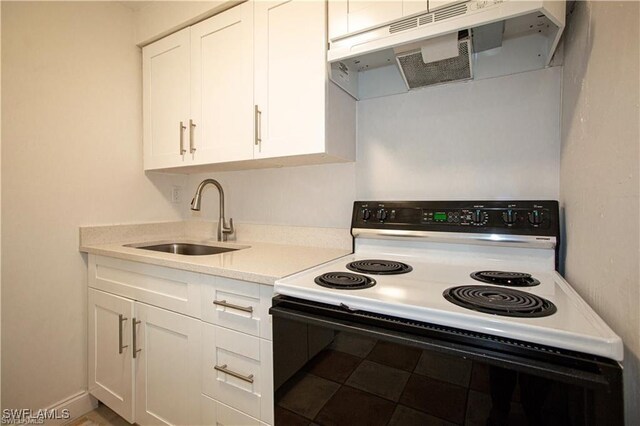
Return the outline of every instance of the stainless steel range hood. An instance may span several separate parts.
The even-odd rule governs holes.
[[[541,68],[550,64],[565,24],[565,0],[472,0],[459,2],[433,11],[426,11],[386,22],[382,25],[362,28],[352,32],[332,33],[331,26],[332,19],[338,19],[331,1],[329,8],[330,30],[330,47],[328,53],[331,79],[357,99],[375,97],[375,93],[390,94],[438,84],[504,75]],[[456,50],[448,56],[440,57],[438,51],[448,38],[448,48]],[[372,83],[366,79],[375,79],[374,97],[365,90]],[[435,55],[429,54],[435,48]]]

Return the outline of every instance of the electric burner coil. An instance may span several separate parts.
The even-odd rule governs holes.
[[[443,295],[448,301],[464,308],[480,312],[502,316],[534,318],[548,316],[554,314],[557,310],[556,306],[551,302],[533,294],[513,289],[488,286],[460,286],[450,288],[444,291]]]
[[[328,272],[314,278],[315,283],[326,288],[352,290],[363,289],[371,287],[375,285],[376,281],[368,276],[346,272]]]
[[[403,274],[412,271],[412,267],[410,265],[400,262],[375,259],[367,259],[365,260],[360,260],[352,262],[346,265],[347,269],[355,272],[366,273],[377,275],[390,275]]]
[[[540,284],[540,281],[532,277],[530,274],[518,272],[502,271],[477,271],[470,274],[471,278],[484,283],[500,285],[511,287],[532,287]]]

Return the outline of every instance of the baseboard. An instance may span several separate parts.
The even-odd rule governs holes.
[[[80,392],[45,409],[49,412],[57,413],[58,416],[62,416],[64,410],[68,410],[69,418],[65,419],[54,419],[46,421],[46,425],[62,425],[91,411],[98,407],[98,400],[91,396],[88,391],[82,391]]]

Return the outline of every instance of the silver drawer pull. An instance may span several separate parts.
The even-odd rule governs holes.
[[[123,345],[123,332],[122,328],[123,322],[127,320],[128,318],[123,316],[122,314],[119,314],[119,354],[123,354],[123,349],[128,347],[128,345]]]
[[[245,307],[229,303],[225,300],[214,300],[213,303],[215,305],[221,306],[249,313],[253,313],[253,307],[249,306],[250,307]]]
[[[216,365],[214,367],[215,370],[219,371],[237,378],[247,382],[250,383],[254,383],[253,374],[246,376],[245,376],[228,369],[227,368],[227,364],[225,364],[220,366]]]

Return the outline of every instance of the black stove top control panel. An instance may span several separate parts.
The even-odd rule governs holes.
[[[386,229],[428,231],[507,234],[550,236],[559,237],[559,207],[557,201],[519,201],[361,201],[355,202],[352,220],[352,228]]]

